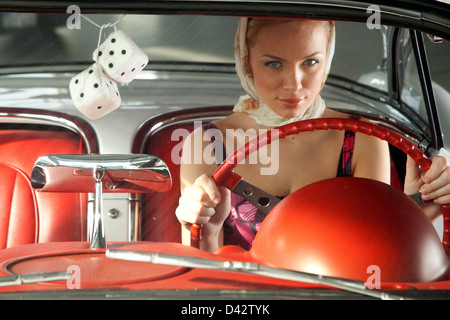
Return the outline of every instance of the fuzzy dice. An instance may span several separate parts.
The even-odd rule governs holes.
[[[147,64],[149,60],[148,57],[143,50],[138,47],[133,40],[120,30],[116,30],[110,34],[106,40],[101,44],[99,48],[94,51],[93,58],[103,69],[106,74],[114,80],[122,84],[129,84]]]
[[[69,85],[71,97],[77,109],[89,118],[92,119],[96,119],[105,115],[118,108],[121,103],[121,98],[118,89],[117,84],[106,76],[102,71],[100,66],[96,63],[72,78]]]

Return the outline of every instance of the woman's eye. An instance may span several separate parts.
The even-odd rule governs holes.
[[[266,63],[265,62],[265,66],[275,69],[279,68],[280,66],[281,68],[281,63],[278,61],[271,61]]]
[[[311,66],[313,66],[317,64],[318,63],[320,62],[316,59],[307,59],[309,60],[304,61],[304,65]]]

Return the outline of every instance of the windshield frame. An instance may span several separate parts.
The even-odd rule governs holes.
[[[113,1],[83,1],[80,7],[84,13],[174,14],[197,14],[266,17],[301,17],[328,20],[334,20],[336,16],[348,21],[358,21],[362,22],[367,20],[367,3],[356,1],[342,1],[336,0],[311,2],[307,1],[272,0],[247,1],[231,0],[214,0],[210,1],[196,0],[189,1],[175,1],[176,5],[171,1]],[[401,26],[416,29],[449,39],[450,35],[448,16],[450,15],[450,5],[443,2],[434,1],[425,3],[419,0],[399,1],[391,1],[387,3],[379,0],[371,2],[380,8],[381,19],[384,24]],[[74,3],[68,1],[57,1],[35,0],[31,8],[28,1],[2,1],[0,11],[27,12],[42,12],[67,14],[67,8]]]

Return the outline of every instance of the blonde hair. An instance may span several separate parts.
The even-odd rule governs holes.
[[[248,48],[250,48],[252,44],[252,40],[256,35],[260,28],[272,24],[281,24],[285,23],[290,24],[306,22],[310,21],[314,21],[326,23],[328,30],[327,39],[328,41],[327,46],[327,50],[330,45],[333,38],[334,27],[335,25],[334,21],[322,20],[314,20],[310,19],[300,20],[275,19],[257,18],[252,18],[248,20],[246,39],[246,43]]]

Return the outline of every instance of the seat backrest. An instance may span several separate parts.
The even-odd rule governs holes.
[[[200,121],[204,124],[223,117],[231,113],[231,107],[210,107],[185,110],[164,114],[148,120],[138,131],[134,140],[132,151],[134,153],[141,153],[153,155],[162,159],[168,167],[170,171],[172,179],[172,189],[166,192],[151,192],[144,195],[142,201],[142,215],[140,237],[141,240],[148,241],[181,242],[181,227],[175,215],[175,210],[178,205],[178,201],[180,196],[179,165],[183,140],[194,128],[198,124],[194,125],[194,121]]]
[[[0,249],[3,249],[26,244],[37,243],[39,235],[39,219],[37,203],[34,190],[31,186],[31,181],[25,172],[11,165],[4,163],[0,163],[0,205],[1,209],[0,214]]]
[[[34,164],[39,157],[48,154],[75,154],[86,153],[83,141],[78,134],[67,130],[46,127],[44,131],[40,126],[39,129],[7,128],[0,131],[0,162],[15,167],[29,179]],[[37,242],[70,241],[78,241],[86,239],[87,194],[36,192],[36,202],[39,209],[39,218],[37,222],[39,229]],[[14,190],[14,199],[18,197],[25,197],[25,187],[18,188],[11,185],[9,189]],[[21,215],[10,214],[10,222],[21,221]],[[2,238],[6,235],[1,234]]]

